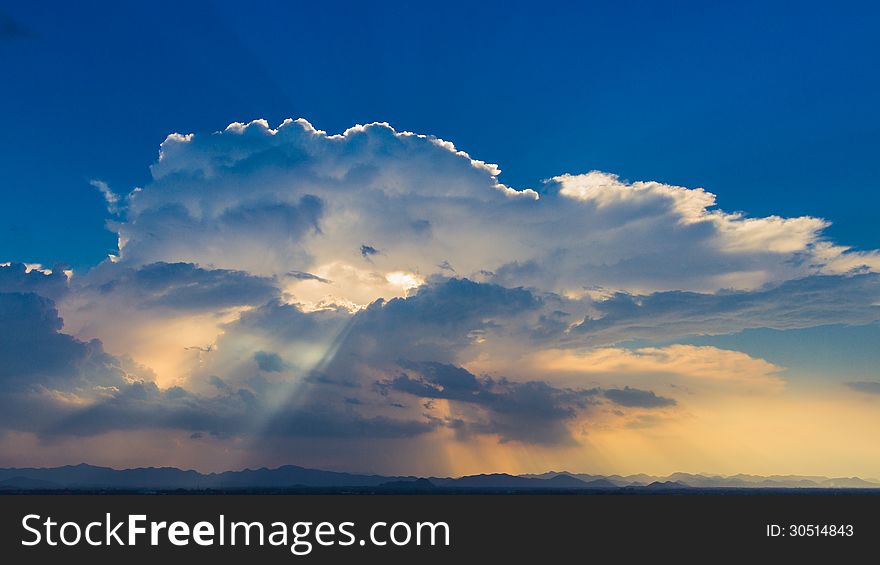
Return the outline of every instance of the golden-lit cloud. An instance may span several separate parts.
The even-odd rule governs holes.
[[[708,346],[671,345],[666,347],[647,347],[635,349],[625,349],[608,347],[585,351],[550,349],[537,352],[526,361],[527,370],[539,371],[543,374],[558,375],[566,381],[585,379],[589,382],[605,385],[622,382],[627,383],[635,382],[640,384],[666,382],[703,390],[721,389],[725,392],[775,393],[783,389],[785,382],[781,376],[784,368],[737,351],[726,350]]]

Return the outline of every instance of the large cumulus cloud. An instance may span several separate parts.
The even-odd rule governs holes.
[[[240,445],[244,441],[309,464],[311,453],[352,469],[364,460],[346,461],[348,447],[373,460],[428,454],[428,438],[560,449],[582,445],[585,427],[608,428],[617,417],[642,426],[686,411],[693,396],[709,389],[685,381],[711,381],[712,389],[783,390],[782,368],[736,352],[682,346],[625,348],[625,341],[667,342],[698,334],[726,334],[753,327],[804,328],[828,323],[863,324],[880,320],[879,254],[855,251],[829,241],[822,233],[829,223],[817,217],[752,217],[719,209],[711,192],[652,182],[630,182],[602,171],[554,176],[537,191],[512,189],[499,181],[500,170],[438,139],[371,123],[332,136],[299,119],[272,129],[263,121],[234,125],[213,134],[170,135],[162,145],[150,182],[122,197],[97,180],[115,218],[109,225],[119,236],[119,252],[87,273],[16,263],[0,264],[0,392],[3,406],[2,427],[56,440],[144,430],[171,431],[198,443],[207,437]],[[865,383],[853,383],[852,389],[873,392]]]
[[[414,273],[422,278],[451,269],[465,277],[487,272],[505,286],[529,286],[570,295],[593,285],[631,291],[745,289],[819,273],[842,273],[880,267],[878,254],[855,252],[827,241],[821,232],[829,223],[817,217],[750,217],[717,209],[715,196],[704,189],[689,189],[656,182],[626,182],[613,175],[599,172],[551,177],[540,196],[532,190],[513,190],[499,183],[497,167],[477,161],[437,138],[396,131],[386,124],[359,126],[331,136],[298,119],[272,129],[263,121],[234,125],[211,135],[172,135],[165,141],[150,184],[130,194],[123,219],[115,225],[120,237],[120,261],[136,264],[160,261],[183,261],[262,274],[309,273],[335,283],[320,290],[365,304],[394,290],[383,283],[390,272]],[[357,289],[373,274],[372,294]]]

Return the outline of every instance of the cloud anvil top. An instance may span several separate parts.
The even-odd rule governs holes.
[[[397,131],[386,123],[358,125],[333,136],[298,118],[272,128],[265,120],[231,124],[222,131],[168,135],[146,185],[123,191],[98,178],[91,182],[106,201],[109,228],[118,235],[118,248],[105,262],[83,271],[25,263],[26,257],[11,257],[0,269],[0,444],[5,464],[68,464],[72,457],[119,466],[164,464],[213,470],[285,463],[383,473],[434,475],[495,471],[538,472],[562,468],[606,473],[700,471],[874,476],[880,461],[871,431],[879,422],[876,375],[859,371],[877,360],[874,344],[880,318],[880,252],[853,249],[824,235],[830,223],[819,217],[756,216],[724,210],[724,195],[652,181],[631,181],[600,171],[550,176],[540,187],[516,188],[499,182],[500,169],[434,136]],[[827,340],[822,332],[856,332],[845,361],[824,369],[796,361],[798,350]]]

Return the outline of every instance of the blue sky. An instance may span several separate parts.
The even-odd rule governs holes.
[[[432,133],[503,169],[501,181],[513,187],[540,187],[540,180],[565,172],[608,171],[627,178],[703,187],[721,196],[726,210],[744,210],[753,215],[818,215],[835,223],[827,232],[841,243],[867,249],[880,245],[873,221],[878,202],[876,157],[880,148],[879,8],[875,2],[725,3],[687,2],[494,3],[446,2],[431,7],[409,3],[279,3],[79,2],[3,4],[4,32],[0,47],[5,88],[0,89],[5,124],[0,133],[0,206],[17,211],[0,219],[0,259],[91,266],[116,249],[115,235],[102,227],[107,215],[89,180],[100,177],[121,193],[147,182],[157,146],[169,132],[218,131],[231,121],[265,118],[273,125],[288,117],[303,117],[330,133],[373,120],[388,121],[398,129]]]
[[[741,472],[880,476],[878,338],[880,319],[880,234],[876,227],[880,109],[880,9],[876,4],[638,2],[522,3],[37,2],[0,7],[0,105],[0,362],[0,466],[89,462],[117,466],[172,465],[210,470],[290,463],[351,471],[430,475],[560,469],[602,473]]]

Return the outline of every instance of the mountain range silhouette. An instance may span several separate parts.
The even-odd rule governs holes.
[[[206,474],[172,467],[120,469],[81,464],[49,468],[0,468],[0,491],[109,490],[141,491],[146,490],[294,490],[303,489],[431,492],[436,491],[582,491],[724,489],[845,489],[859,488],[880,489],[880,481],[851,477],[830,478],[819,476],[776,475],[766,476],[740,474],[726,477],[683,473],[675,473],[667,476],[637,475],[593,475],[554,471],[537,475],[485,474],[451,477],[389,476],[328,471],[287,465],[272,469],[264,468]]]

